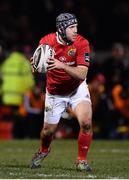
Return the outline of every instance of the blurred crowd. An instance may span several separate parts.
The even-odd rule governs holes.
[[[106,56],[102,61],[97,60],[97,54],[93,51],[91,54],[91,59],[92,61],[88,76],[89,86],[91,93],[91,97],[93,104],[93,123],[96,133],[96,135],[99,139],[99,137],[103,138],[112,138],[110,139],[117,138],[129,138],[129,113],[128,115],[129,103],[129,50],[127,47],[120,43],[113,43],[109,52]],[[100,134],[97,132],[101,132],[101,136],[97,136]]]
[[[73,0],[53,0],[39,0],[38,3],[27,0],[18,1],[14,0],[1,0],[0,3],[0,139],[23,138],[39,138],[43,122],[44,99],[45,93],[45,74],[32,74],[29,60],[38,44],[40,37],[52,31],[55,31],[55,17],[61,12],[73,12],[77,15],[79,22],[79,33],[81,34],[89,40],[91,45],[91,65],[89,70],[87,82],[88,82],[91,95],[93,110],[93,124],[94,138],[99,139],[129,139],[129,54],[129,29],[128,25],[129,17],[129,2],[126,0],[119,0],[116,2],[100,1],[99,6],[96,0],[79,0],[81,1]],[[77,120],[69,106],[67,111],[63,113],[58,129],[55,136],[58,138],[75,138],[78,134],[79,128]]]
[[[78,19],[79,23],[79,33],[85,37],[90,40],[95,48],[100,50],[109,48],[111,44],[115,42],[119,42],[129,44],[129,28],[128,24],[129,20],[129,1],[127,0],[107,1],[99,0],[99,2],[95,0],[50,0],[38,0],[37,2],[29,0],[24,0],[20,1],[14,0],[0,0],[0,35],[6,39],[8,43],[15,43],[24,45],[33,44],[38,43],[39,38],[44,35],[51,32],[51,31],[55,31],[55,18],[62,12],[68,12],[75,13]]]

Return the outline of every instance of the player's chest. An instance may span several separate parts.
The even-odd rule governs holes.
[[[54,49],[56,53],[55,58],[56,58],[62,62],[67,64],[72,65],[76,64],[76,58],[77,52],[76,54],[77,49],[73,46],[55,46]]]

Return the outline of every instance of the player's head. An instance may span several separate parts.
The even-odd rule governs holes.
[[[73,25],[78,24],[78,22],[76,16],[73,14],[67,13],[63,13],[59,15],[56,19],[56,25],[57,31],[64,41],[65,40],[67,42],[69,42],[69,40],[66,34],[66,28]]]

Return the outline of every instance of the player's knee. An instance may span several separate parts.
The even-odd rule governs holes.
[[[42,136],[40,137],[46,136],[50,136],[54,134],[54,130],[51,128],[43,128],[40,134]]]
[[[90,133],[92,130],[92,124],[89,122],[82,122],[80,127],[84,133]]]

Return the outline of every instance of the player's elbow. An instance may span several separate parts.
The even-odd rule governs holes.
[[[77,75],[73,77],[78,80],[82,80],[82,81],[86,79],[86,75],[79,74],[75,74]]]
[[[85,80],[86,78],[86,74],[82,75],[84,74],[80,75],[80,80]]]
[[[87,73],[83,71],[82,73],[81,70],[79,74],[78,72],[78,78],[81,80],[85,80],[87,75]]]
[[[78,78],[81,80],[85,80],[87,75],[88,69],[87,67],[83,66],[79,66],[78,69]]]

